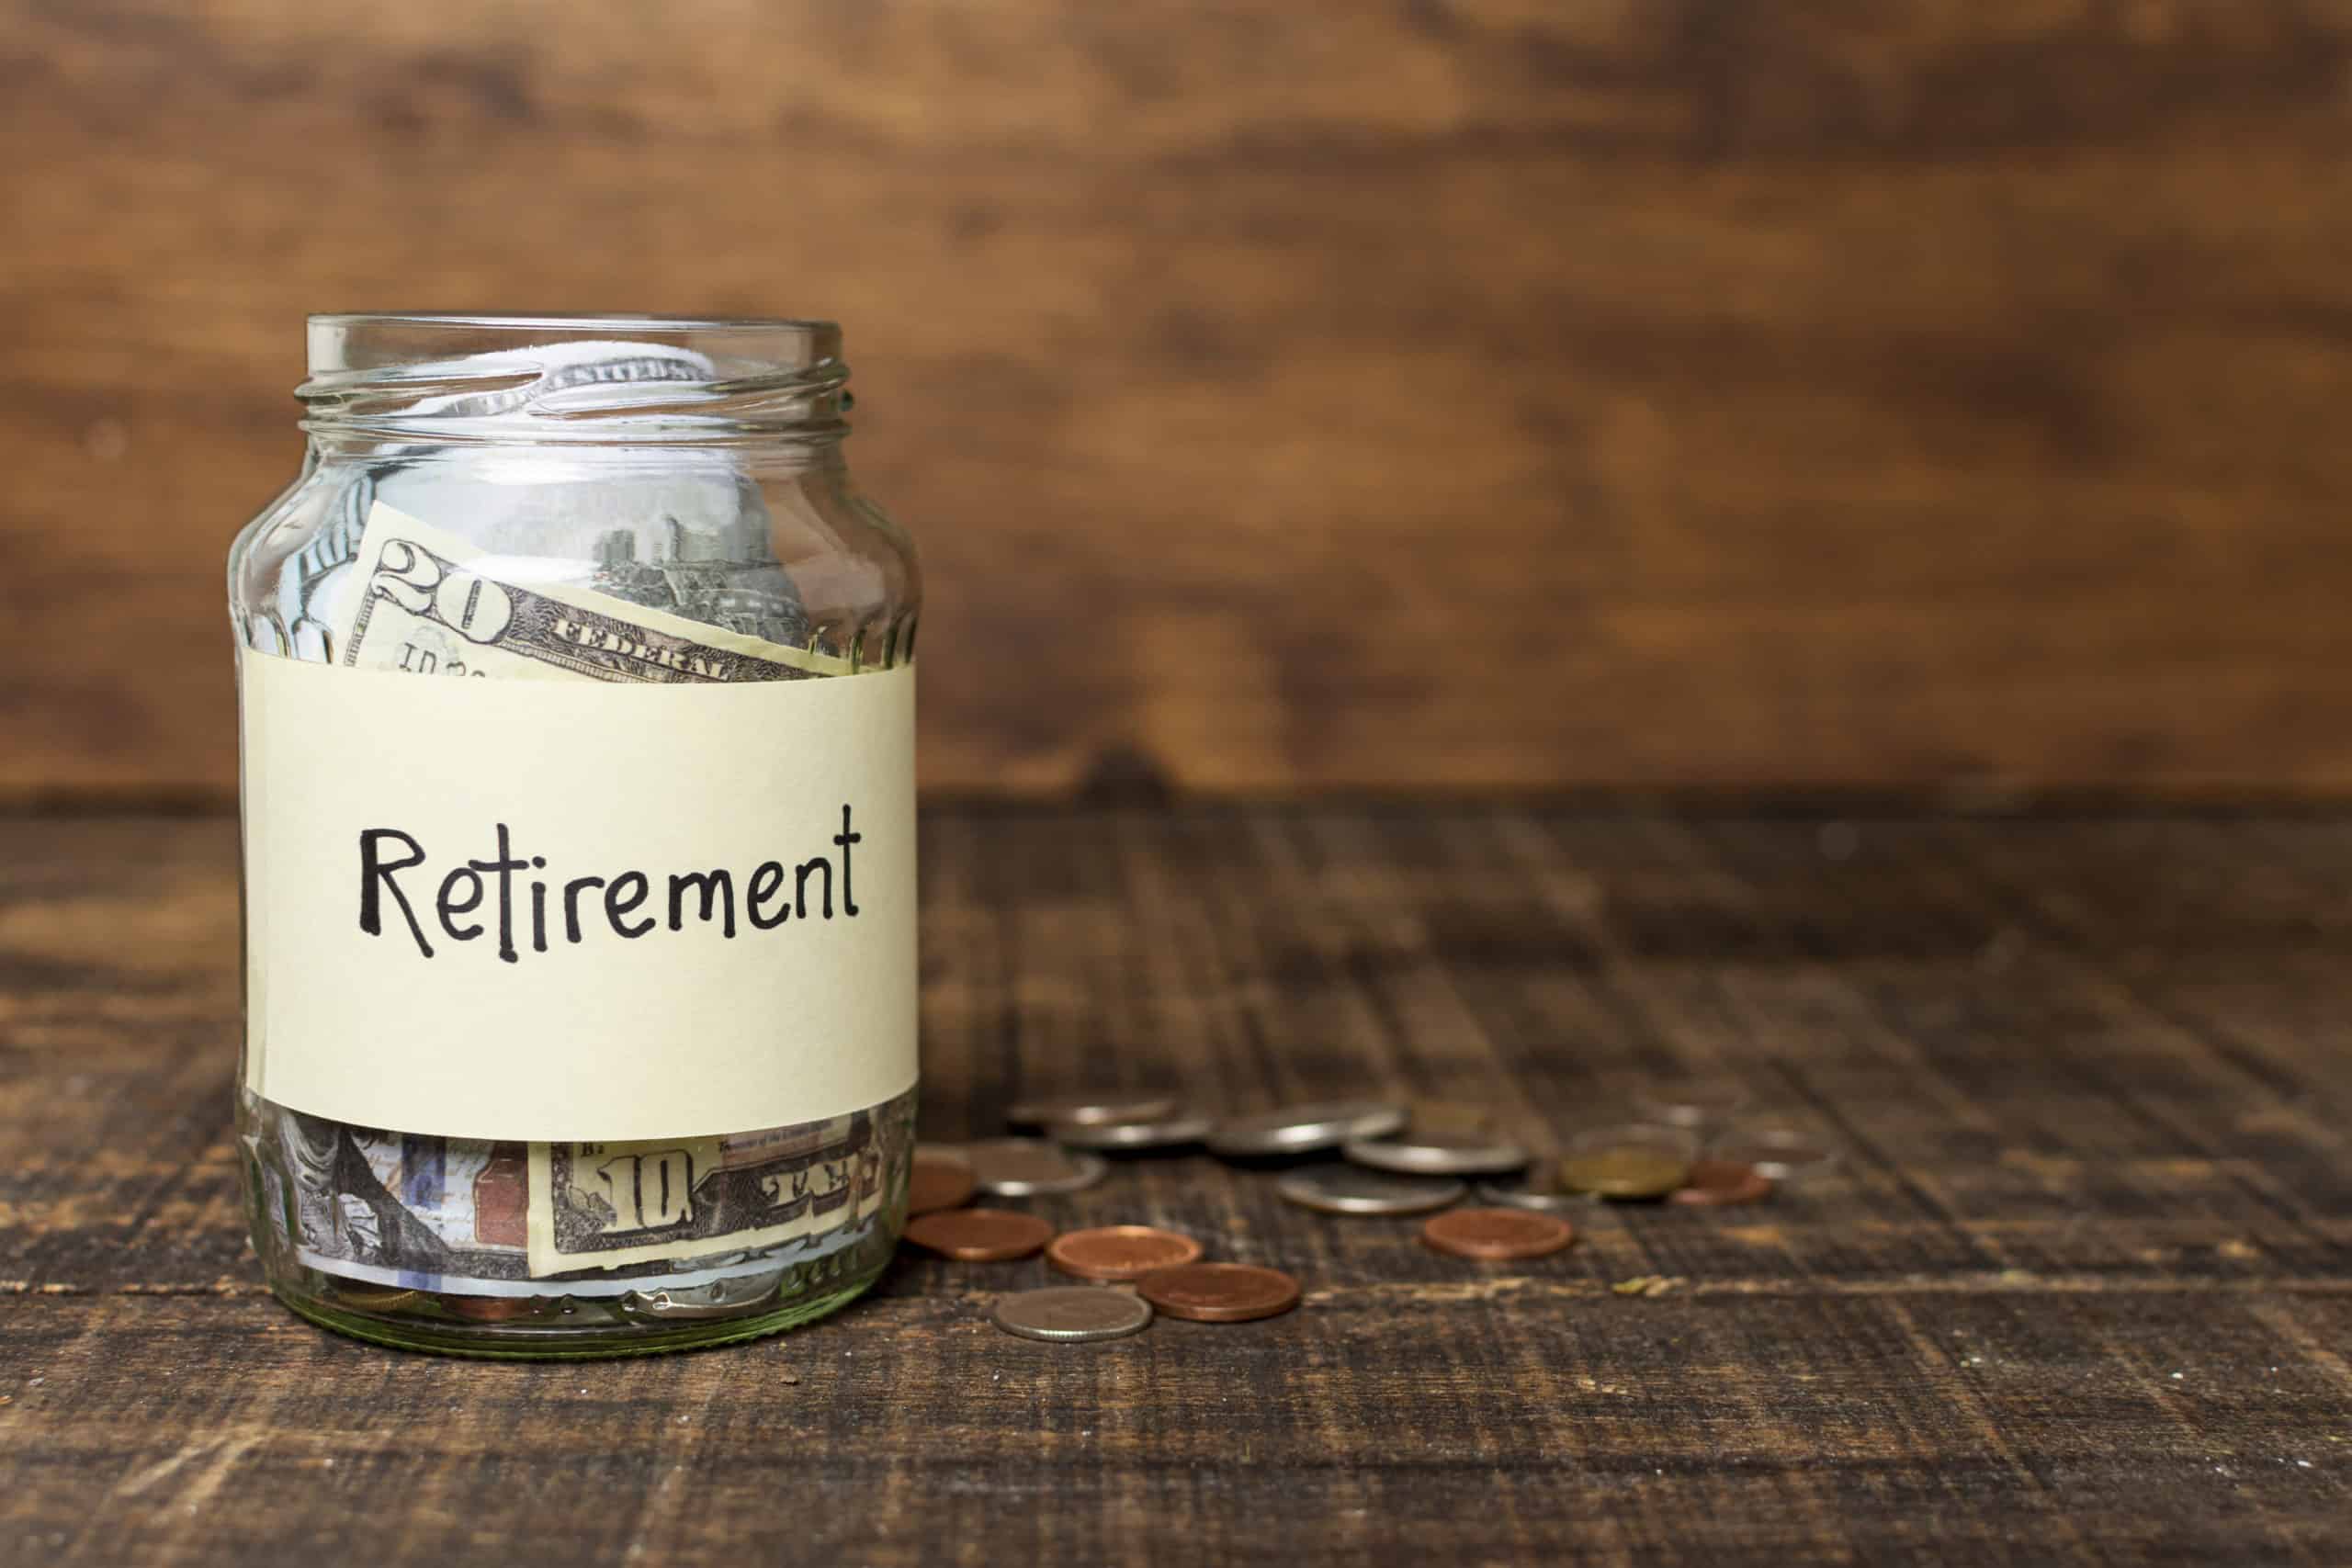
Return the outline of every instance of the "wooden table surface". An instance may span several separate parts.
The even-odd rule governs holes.
[[[1253,1325],[1159,1323],[1136,1339],[1066,1348],[1008,1338],[985,1321],[995,1292],[1046,1282],[1045,1266],[902,1261],[868,1300],[807,1331],[717,1352],[566,1366],[474,1364],[369,1348],[296,1321],[259,1288],[238,1213],[229,1112],[237,1014],[234,828],[221,818],[16,818],[0,823],[0,1562],[30,1563],[897,1562],[2345,1562],[2352,1542],[2352,821],[2321,818],[1825,821],[1396,806],[1119,811],[939,808],[925,822],[924,1130],[936,1140],[991,1132],[1014,1094],[1090,1084],[1168,1084],[1234,1111],[1342,1090],[1487,1100],[1535,1131],[1604,1120],[1649,1085],[1730,1082],[1843,1151],[1836,1169],[1747,1211],[1610,1208],[1562,1256],[1496,1267],[1427,1253],[1409,1221],[1335,1221],[1285,1206],[1268,1176],[1195,1156],[1121,1164],[1093,1190],[1033,1205],[1056,1222],[1151,1221],[1199,1235],[1216,1257],[1279,1264],[1306,1282],[1303,1310]],[[1654,1301],[1608,1288],[1644,1273],[1688,1281]]]

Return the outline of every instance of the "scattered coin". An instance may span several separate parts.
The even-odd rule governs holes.
[[[1793,1129],[1768,1126],[1739,1129],[1714,1144],[1708,1152],[1716,1158],[1749,1165],[1760,1175],[1774,1181],[1787,1180],[1826,1166],[1835,1160],[1835,1152]]]
[[[964,1261],[1001,1261],[1023,1258],[1037,1252],[1055,1235],[1054,1226],[1037,1216],[1010,1211],[975,1208],[941,1211],[910,1220],[903,1234],[907,1241],[944,1257]]]
[[[1108,1093],[1035,1099],[1015,1103],[1006,1113],[1008,1122],[1016,1127],[1092,1126],[1123,1122],[1156,1121],[1176,1115],[1181,1108],[1175,1096],[1159,1093]]]
[[[1689,1129],[1719,1124],[1746,1107],[1749,1098],[1745,1089],[1733,1083],[1690,1082],[1660,1087],[1641,1094],[1637,1100],[1645,1116],[1671,1126]]]
[[[971,1200],[977,1187],[978,1176],[969,1159],[956,1151],[938,1145],[918,1145],[911,1156],[908,1213],[911,1216],[960,1206]]]
[[[1118,1338],[1138,1333],[1153,1320],[1153,1306],[1136,1295],[1096,1286],[1062,1286],[1034,1290],[1003,1297],[996,1305],[991,1318],[1001,1330],[1025,1338],[1057,1343],[1081,1343]]]
[[[1241,1264],[1196,1262],[1148,1274],[1136,1285],[1138,1294],[1166,1315],[1186,1320],[1213,1323],[1242,1322],[1276,1315],[1296,1306],[1301,1294],[1298,1280],[1278,1270]]]
[[[1287,1201],[1322,1213],[1354,1215],[1397,1215],[1425,1213],[1457,1201],[1465,1192],[1464,1183],[1456,1179],[1400,1176],[1341,1164],[1284,1174],[1277,1183],[1277,1192]]]
[[[1515,1183],[1480,1182],[1476,1193],[1481,1203],[1553,1213],[1589,1213],[1603,1202],[1598,1194],[1569,1189],[1560,1179],[1557,1159],[1546,1158],[1538,1161]]]
[[[1635,1145],[1568,1155],[1559,1162],[1560,1179],[1565,1186],[1614,1199],[1645,1199],[1659,1197],[1685,1185],[1690,1170],[1690,1161],[1667,1150]]]
[[[963,1152],[975,1168],[978,1190],[996,1196],[1017,1197],[1071,1192],[1091,1186],[1102,1179],[1106,1168],[1102,1160],[1091,1155],[1066,1151],[1052,1143],[1031,1139],[1001,1138],[967,1145]]]
[[[1532,1212],[1563,1214],[1591,1210],[1602,1201],[1597,1194],[1565,1191],[1546,1191],[1525,1186],[1508,1186],[1482,1181],[1475,1190],[1481,1204],[1511,1207]]]
[[[1530,1161],[1528,1150],[1509,1140],[1476,1132],[1416,1130],[1389,1138],[1351,1140],[1344,1147],[1345,1157],[1352,1163],[1385,1171],[1428,1175],[1498,1174],[1523,1168]]]
[[[1353,1100],[1306,1104],[1226,1121],[1214,1127],[1208,1141],[1213,1152],[1234,1158],[1309,1153],[1340,1146],[1351,1139],[1382,1137],[1403,1127],[1407,1113],[1400,1106],[1380,1101]]]
[[[1713,1206],[1749,1203],[1770,1196],[1774,1183],[1749,1165],[1718,1158],[1702,1158],[1693,1163],[1685,1186],[1668,1195],[1668,1201],[1676,1204]]]
[[[1198,1144],[1210,1131],[1211,1123],[1206,1116],[1181,1112],[1162,1118],[1145,1121],[1107,1122],[1099,1124],[1058,1123],[1049,1130],[1050,1138],[1068,1146],[1105,1151],[1138,1151]]]
[[[1431,1216],[1420,1232],[1425,1244],[1441,1252],[1480,1260],[1509,1260],[1536,1258],[1562,1250],[1574,1240],[1574,1227],[1558,1216],[1510,1208],[1454,1210]]]
[[[1133,1280],[1156,1270],[1193,1262],[1202,1256],[1202,1244],[1188,1236],[1150,1226],[1128,1224],[1069,1231],[1055,1237],[1046,1249],[1048,1262],[1061,1272],[1095,1282]]]
[[[1685,1184],[1690,1163],[1698,1152],[1696,1140],[1686,1131],[1642,1122],[1593,1128],[1571,1138],[1556,1169],[1561,1185],[1618,1200],[1657,1198]]]

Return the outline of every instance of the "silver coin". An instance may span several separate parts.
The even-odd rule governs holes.
[[[1442,1208],[1459,1200],[1466,1191],[1465,1183],[1452,1178],[1398,1176],[1340,1164],[1285,1174],[1277,1183],[1277,1193],[1291,1202],[1323,1213],[1355,1215],[1395,1215],[1419,1213]]]
[[[1773,1181],[1787,1181],[1815,1173],[1837,1161],[1836,1148],[1794,1128],[1774,1125],[1751,1125],[1737,1129],[1711,1145],[1707,1150],[1710,1156],[1750,1166],[1759,1174]]]
[[[1182,1112],[1163,1119],[1089,1125],[1071,1123],[1057,1124],[1049,1129],[1048,1137],[1066,1145],[1078,1148],[1114,1151],[1163,1148],[1198,1143],[1210,1132],[1211,1122],[1207,1117]]]
[[[1182,1107],[1176,1096],[1162,1093],[1107,1094],[1035,1098],[1015,1103],[1005,1112],[1009,1124],[1018,1127],[1041,1127],[1096,1126],[1112,1123],[1151,1122],[1177,1116]]]
[[[1153,1308],[1137,1295],[1104,1286],[1069,1286],[1039,1289],[1002,1297],[992,1311],[992,1320],[1001,1330],[1025,1338],[1057,1343],[1091,1342],[1122,1337],[1140,1332],[1153,1320]]]
[[[1344,1145],[1344,1156],[1350,1162],[1379,1170],[1422,1175],[1492,1175],[1522,1169],[1532,1158],[1527,1149],[1505,1138],[1468,1132],[1438,1131],[1404,1134],[1389,1139],[1354,1139]]]
[[[1032,1139],[1001,1138],[966,1145],[962,1151],[975,1170],[978,1190],[996,1196],[1017,1197],[1072,1192],[1090,1187],[1102,1179],[1107,1167],[1093,1155],[1065,1150],[1053,1143]]]
[[[1381,1137],[1401,1129],[1408,1116],[1403,1107],[1381,1101],[1351,1100],[1306,1104],[1226,1121],[1212,1130],[1208,1145],[1218,1155],[1243,1157],[1306,1153],[1339,1147],[1351,1139]]]
[[[1550,1213],[1581,1213],[1599,1207],[1604,1201],[1597,1194],[1564,1190],[1546,1181],[1518,1184],[1479,1183],[1476,1192],[1480,1202]]]
[[[1663,1087],[1645,1091],[1637,1097],[1638,1105],[1648,1118],[1677,1128],[1692,1129],[1719,1124],[1744,1109],[1749,1100],[1746,1090],[1736,1084],[1701,1082]]]

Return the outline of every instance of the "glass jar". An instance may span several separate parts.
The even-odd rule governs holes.
[[[384,1344],[483,1356],[605,1355],[666,1349],[776,1332],[842,1305],[880,1273],[902,1224],[912,1138],[915,1010],[911,665],[921,592],[912,544],[852,486],[840,452],[848,400],[837,328],[811,321],[379,315],[311,317],[302,474],[235,539],[227,571],[241,691],[247,1006],[237,1120],[252,1238],[273,1292],[310,1320]]]

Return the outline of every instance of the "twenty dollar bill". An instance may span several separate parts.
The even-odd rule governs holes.
[[[566,582],[519,580],[540,575],[548,563],[536,558],[503,558],[376,501],[356,554],[355,578],[334,642],[336,661],[348,667],[488,678],[649,682],[766,681],[852,673],[846,659],[753,637]]]

